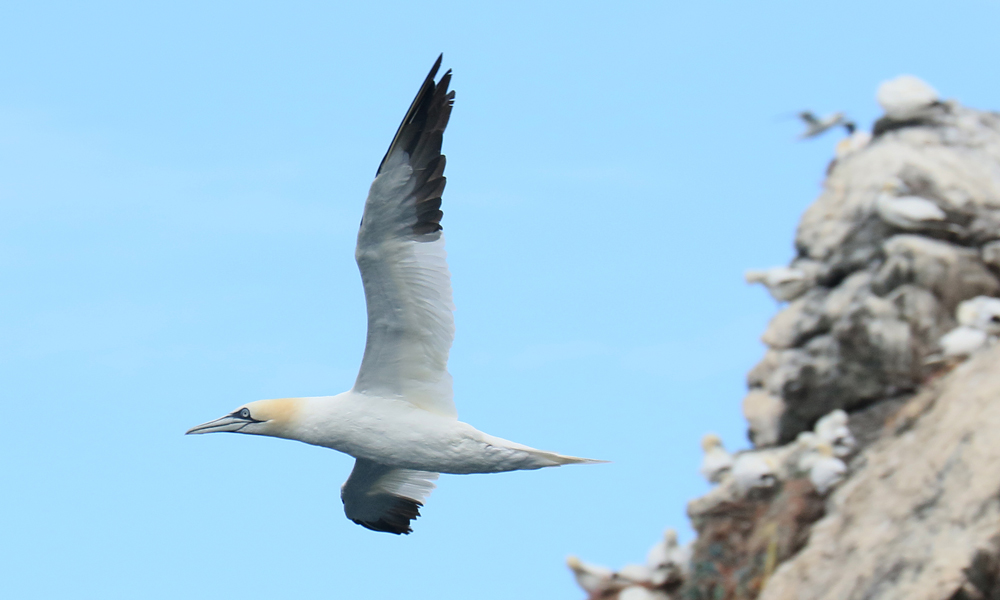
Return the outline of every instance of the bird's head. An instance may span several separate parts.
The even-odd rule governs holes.
[[[301,398],[284,398],[255,401],[244,405],[224,416],[189,429],[185,434],[200,434],[218,432],[230,432],[281,437],[285,437],[292,428],[296,416],[301,406]]]
[[[708,452],[716,448],[722,448],[722,441],[717,434],[709,433],[702,438],[701,445],[704,452]]]

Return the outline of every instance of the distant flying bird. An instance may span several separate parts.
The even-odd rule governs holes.
[[[798,113],[798,117],[802,120],[806,127],[805,131],[799,135],[798,139],[802,140],[816,137],[837,126],[844,126],[847,130],[849,134],[853,133],[855,127],[854,123],[846,120],[845,113],[841,112],[833,113],[824,117],[820,118],[810,111],[803,111]]]
[[[528,470],[569,464],[603,462],[543,451],[488,435],[457,419],[447,361],[454,334],[452,295],[441,224],[441,199],[445,184],[445,156],[441,154],[442,137],[452,110],[454,92],[448,90],[451,70],[434,83],[442,59],[440,55],[420,88],[380,165],[366,201],[355,254],[361,273],[366,298],[368,322],[367,341],[359,373],[352,389],[335,396],[262,400],[243,405],[228,415],[188,430],[189,434],[229,432],[280,437],[338,450],[357,458],[354,469],[340,492],[347,518],[367,528],[395,534],[411,533],[410,521],[416,518],[439,473],[466,474]]]

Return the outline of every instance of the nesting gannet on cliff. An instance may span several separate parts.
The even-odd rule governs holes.
[[[847,456],[854,448],[856,441],[848,426],[849,417],[843,409],[836,409],[819,419],[814,427],[815,436],[818,443],[826,443],[830,445],[834,455],[840,457]]]
[[[903,121],[921,118],[928,115],[931,108],[940,104],[938,92],[931,86],[922,80],[912,75],[902,75],[895,78],[881,83],[876,91],[876,99],[885,112],[886,117],[895,121]]]
[[[773,459],[758,452],[744,452],[736,457],[732,471],[732,475],[737,489],[740,494],[745,494],[754,488],[763,487],[771,487],[776,483],[775,466]]]
[[[378,169],[365,204],[355,255],[362,277],[367,306],[368,326],[367,341],[360,369],[353,389],[335,396],[253,401],[218,419],[193,428],[186,433],[233,432],[281,437],[338,450],[356,458],[354,469],[340,492],[347,518],[370,529],[397,534],[410,533],[410,521],[416,518],[439,473],[487,473],[544,468],[567,464],[600,462],[542,451],[486,434],[457,419],[447,361],[454,334],[452,295],[441,224],[441,198],[445,185],[445,157],[440,153],[443,134],[452,109],[454,92],[448,90],[452,71],[447,71],[436,84],[434,79],[441,64],[440,56],[421,86]]]
[[[806,126],[806,130],[799,135],[798,139],[802,140],[818,136],[833,128],[841,125],[846,127],[850,124],[848,129],[849,133],[853,130],[855,124],[846,121],[844,112],[836,112],[821,118],[809,111],[801,111],[798,116]]]
[[[898,177],[891,177],[883,186],[882,192],[877,196],[875,206],[877,214],[884,222],[904,230],[911,231],[945,229],[955,232],[959,232],[960,228],[953,224],[946,222],[947,214],[936,204],[930,200],[918,196],[906,195],[906,186]]]
[[[822,442],[813,450],[817,455],[809,470],[809,479],[820,494],[824,494],[843,480],[847,470],[845,463],[833,455],[833,448],[827,442]]]
[[[652,546],[647,554],[646,564],[653,571],[649,582],[656,586],[661,586],[668,583],[682,580],[688,570],[688,565],[690,561],[690,546],[681,547],[678,543],[676,530],[668,527],[664,532],[662,539]]]
[[[580,587],[590,594],[600,593],[615,587],[614,577],[615,573],[611,569],[599,565],[595,565],[583,562],[577,557],[572,555],[566,558],[566,563],[573,573],[575,579]]]
[[[939,339],[942,358],[962,358],[970,355],[987,345],[990,337],[985,331],[970,326],[962,325],[948,332]],[[928,362],[933,361],[935,357],[931,357]]]
[[[724,449],[721,439],[716,434],[708,433],[703,438],[701,444],[704,454],[699,471],[710,483],[718,483],[722,480],[723,476],[731,470],[733,463],[732,455]],[[676,543],[676,531],[674,537]]]
[[[958,306],[956,313],[957,320],[960,325],[975,328],[991,335],[1000,335],[1000,298],[985,296],[978,296],[962,302]]]
[[[788,302],[801,296],[815,284],[816,273],[817,269],[809,262],[804,264],[812,268],[777,266],[762,270],[749,269],[744,272],[745,281],[749,284],[760,284],[764,285],[772,297],[778,302]]]

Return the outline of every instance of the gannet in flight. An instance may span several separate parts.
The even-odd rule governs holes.
[[[488,435],[457,419],[447,361],[454,334],[452,295],[441,223],[441,199],[445,184],[445,156],[441,154],[442,136],[451,114],[454,92],[448,90],[451,70],[434,83],[441,61],[440,55],[420,88],[380,164],[366,200],[355,255],[361,273],[367,305],[368,333],[361,366],[353,389],[335,396],[262,400],[245,404],[223,417],[190,429],[187,434],[231,432],[287,438],[340,451],[357,458],[354,468],[341,491],[346,517],[368,529],[406,535],[440,473],[465,474],[528,470],[569,464],[603,462],[543,451]]]
[[[833,113],[824,117],[820,118],[810,111],[803,111],[798,113],[798,117],[805,123],[807,129],[797,138],[800,140],[816,137],[837,126],[843,126],[847,129],[848,134],[853,133],[855,127],[854,123],[845,120],[845,114],[842,112]]]

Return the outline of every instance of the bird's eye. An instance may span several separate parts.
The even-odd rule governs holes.
[[[993,315],[992,317],[991,315],[990,321],[1000,323],[1000,315]]]
[[[248,419],[250,418],[250,412],[248,408],[244,408],[240,410],[239,415],[241,418]]]

